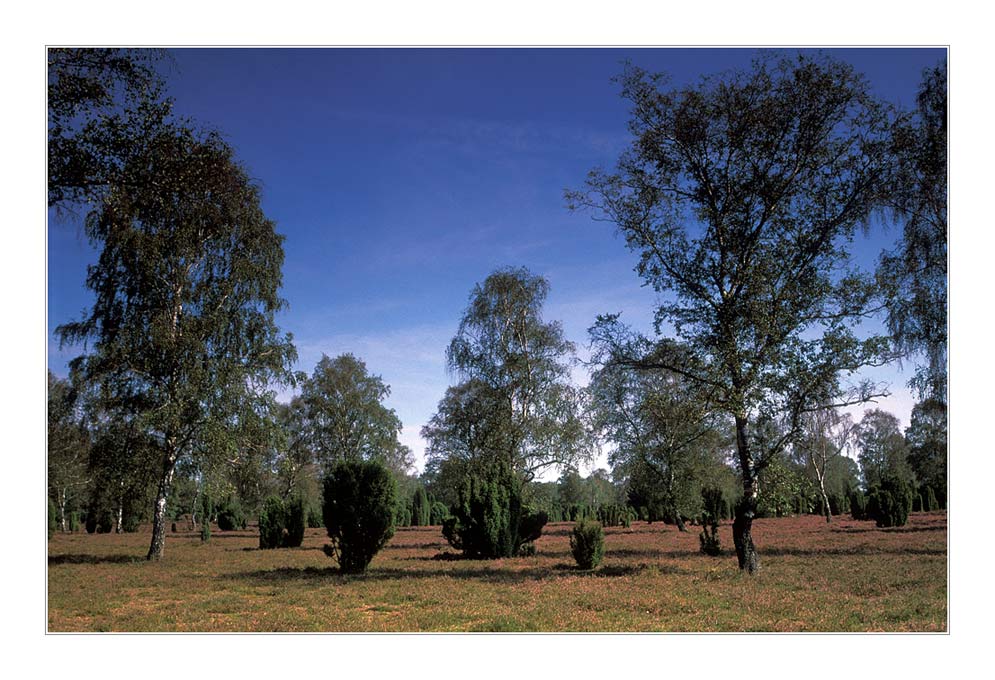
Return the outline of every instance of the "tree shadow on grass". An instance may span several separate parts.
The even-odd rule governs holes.
[[[869,546],[856,546],[852,548],[818,548],[806,549],[787,547],[780,547],[766,548],[758,545],[758,552],[761,558],[765,556],[799,556],[803,557],[840,556],[919,555],[928,556],[947,556],[947,551],[945,547],[937,548],[919,548],[915,547],[897,548]]]
[[[408,544],[402,543],[397,544],[391,543],[387,545],[382,549],[387,550],[414,550],[438,548],[447,546],[445,541],[433,541],[435,542],[415,543]]]
[[[834,532],[850,534],[869,533],[907,533],[930,532],[941,532],[946,531],[946,525],[940,526],[912,526],[887,528],[871,527],[838,527],[831,529]]]
[[[448,578],[460,580],[474,580],[488,583],[513,584],[581,575],[596,577],[617,577],[637,574],[647,569],[650,565],[606,565],[592,571],[579,570],[575,565],[558,564],[551,567],[516,569],[495,569],[480,567],[471,567],[447,569],[421,569],[373,568],[362,574],[344,574],[336,567],[317,568],[313,567],[296,568],[286,567],[233,574],[233,577],[265,584],[277,582],[303,582],[326,581],[345,583],[353,581],[387,581],[429,578]]]
[[[101,555],[79,554],[60,554],[48,556],[48,566],[71,564],[120,564],[137,563],[146,561],[143,557],[131,555]]]

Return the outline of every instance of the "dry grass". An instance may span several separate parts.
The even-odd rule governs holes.
[[[49,631],[946,631],[947,622],[947,538],[945,513],[914,514],[905,528],[877,530],[872,523],[838,519],[828,526],[818,516],[761,520],[754,523],[754,536],[761,553],[762,571],[753,578],[740,573],[731,550],[731,526],[721,526],[720,537],[727,554],[715,559],[699,554],[697,533],[680,534],[674,527],[638,522],[629,529],[607,529],[605,562],[593,572],[578,572],[569,553],[569,523],[548,525],[534,557],[486,561],[455,560],[438,527],[401,529],[362,576],[342,576],[320,549],[326,541],[323,530],[310,529],[302,548],[260,551],[255,532],[215,532],[207,545],[194,533],[170,534],[162,563],[144,562],[149,535],[56,535],[49,543],[48,578]]]

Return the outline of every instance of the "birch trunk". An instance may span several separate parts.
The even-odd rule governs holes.
[[[163,468],[158,488],[153,516],[153,529],[151,543],[147,559],[157,561],[162,559],[164,549],[166,525],[166,511],[167,501],[175,468],[177,457],[176,451],[172,448],[163,457]]]
[[[740,569],[752,574],[756,573],[760,568],[758,555],[751,536],[752,522],[756,514],[758,490],[756,481],[756,473],[746,434],[747,423],[744,417],[736,416],[737,444],[743,478],[744,490],[743,500],[737,508],[733,525],[733,538]]]

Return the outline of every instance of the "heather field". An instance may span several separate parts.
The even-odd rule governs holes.
[[[363,576],[342,576],[322,551],[325,530],[310,529],[301,548],[262,551],[255,531],[215,533],[206,545],[193,533],[170,534],[162,563],[145,563],[149,534],[55,535],[48,545],[48,626],[50,631],[861,631],[945,631],[947,626],[947,530],[945,513],[915,513],[904,528],[879,529],[872,523],[837,518],[830,526],[817,516],[757,520],[753,532],[761,552],[762,570],[755,578],[740,574],[732,550],[731,525],[719,528],[725,555],[716,559],[699,554],[697,532],[682,534],[671,526],[635,522],[631,528],[606,529],[606,558],[594,572],[578,572],[569,551],[570,523],[547,525],[534,557],[484,561],[459,560],[436,527],[401,528]]]

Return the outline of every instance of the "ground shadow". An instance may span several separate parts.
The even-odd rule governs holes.
[[[604,565],[592,571],[579,570],[575,565],[558,564],[551,567],[516,569],[497,569],[482,567],[472,567],[444,569],[420,569],[414,570],[391,568],[373,568],[362,574],[344,574],[336,567],[309,567],[299,568],[285,567],[269,570],[261,570],[234,574],[233,577],[261,583],[286,582],[332,581],[344,583],[355,580],[362,581],[385,581],[421,578],[450,578],[460,580],[474,580],[488,583],[513,584],[572,576],[617,577],[637,574],[650,567],[646,564],[632,565]]]
[[[143,557],[130,555],[108,555],[72,554],[49,555],[48,560],[48,566],[71,564],[124,564],[141,562],[145,561]]]
[[[446,541],[433,541],[435,542],[403,544],[405,543],[394,544],[392,543],[387,545],[382,549],[387,550],[407,550],[430,549],[442,547],[446,545]]]
[[[634,524],[628,528],[616,526],[604,527],[606,534],[662,534],[677,530],[676,525],[668,525],[661,522],[650,524],[642,523],[638,526]],[[573,524],[567,527],[560,526],[543,530],[542,536],[568,536],[572,534],[573,530]]]
[[[895,527],[891,528],[877,527],[835,527],[831,530],[834,532],[851,534],[868,533],[907,533],[930,532],[942,532],[946,531],[946,526],[914,526],[910,527]]]
[[[917,555],[944,556],[948,553],[945,547],[935,548],[916,548],[912,547],[894,548],[881,548],[873,546],[856,546],[852,548],[822,548],[804,549],[788,547],[775,547],[765,548],[759,545],[758,552],[761,558],[766,555],[773,556],[799,556],[808,557],[831,556],[864,556],[887,555]]]

